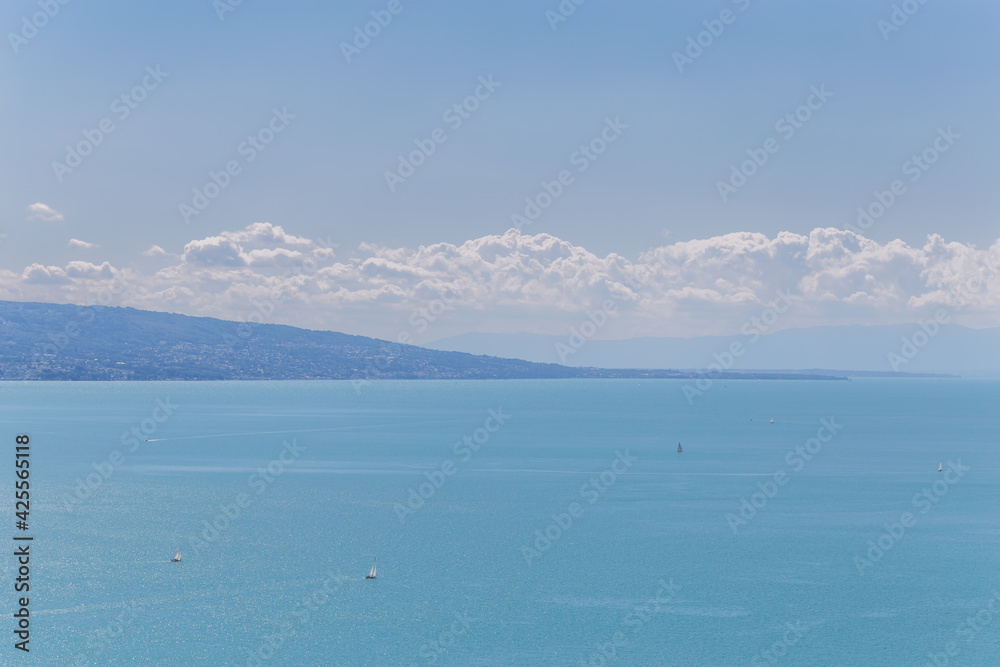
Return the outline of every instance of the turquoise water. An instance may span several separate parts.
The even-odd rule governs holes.
[[[146,383],[2,383],[2,518],[13,531],[13,435],[32,435],[31,654],[13,656],[14,558],[2,556],[3,664],[324,665],[922,665],[926,664],[977,665],[1000,665],[1000,602],[990,600],[1000,589],[1000,382],[966,381],[720,382],[689,405],[676,381],[373,382],[358,393],[346,382]],[[374,554],[378,556],[378,580],[365,581]],[[837,429],[820,431],[821,419],[831,419]],[[180,545],[183,563],[167,562]],[[142,438],[120,441],[134,427]]]

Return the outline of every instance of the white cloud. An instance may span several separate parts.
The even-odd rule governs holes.
[[[168,256],[169,254],[164,249],[157,245],[153,245],[148,249],[142,252],[141,255],[147,257],[155,257]]]
[[[182,258],[184,262],[189,264],[208,267],[215,266],[228,266],[235,267],[248,265],[247,259],[240,246],[232,239],[221,236],[192,241],[185,246]]]
[[[102,279],[102,278],[109,279],[114,276],[114,270],[108,262],[104,262],[100,265],[96,265],[85,261],[72,261],[67,265],[65,273],[72,278],[84,278],[89,280]]]
[[[70,284],[71,282],[64,269],[54,266],[46,266],[36,263],[25,268],[22,277],[22,281],[28,285],[43,285]]]
[[[603,257],[549,234],[525,235],[514,230],[455,244],[439,243],[412,249],[362,244],[350,258],[339,258],[330,247],[285,232],[281,227],[259,222],[244,229],[190,241],[176,256],[155,245],[142,255],[168,258],[166,268],[123,270],[104,263],[73,262],[63,268],[33,263],[22,272],[0,272],[0,298],[81,302],[116,279],[124,283],[119,304],[244,321],[258,310],[267,321],[393,338],[407,330],[418,343],[469,330],[562,333],[612,298],[619,312],[600,335],[615,338],[649,335],[731,334],[776,297],[778,289],[790,291],[797,304],[780,322],[781,327],[855,323],[880,324],[916,321],[962,294],[967,304],[955,313],[955,321],[975,326],[1000,326],[1000,265],[982,285],[967,286],[987,265],[991,252],[931,235],[923,246],[910,246],[898,240],[884,244],[838,229],[814,229],[808,236],[784,232],[774,237],[747,232],[669,244],[647,250],[632,261],[614,253]],[[1000,259],[1000,241],[991,249],[993,263]],[[447,308],[438,298],[449,293]]]
[[[82,249],[92,249],[101,247],[100,245],[93,243],[88,242],[73,238],[69,240],[68,244],[70,247]]]
[[[286,234],[282,227],[265,223],[255,223],[242,230],[235,232],[224,232],[219,235],[189,242],[181,255],[185,263],[206,267],[219,266],[237,267],[252,266],[290,267],[304,260],[309,251],[327,257],[333,257],[332,251],[321,248],[317,249],[317,244],[308,239]]]
[[[38,202],[28,206],[27,209],[32,214],[27,219],[36,219],[44,221],[64,221],[63,214],[53,209],[49,206],[43,203]]]

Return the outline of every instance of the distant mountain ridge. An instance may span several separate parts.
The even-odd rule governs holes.
[[[724,356],[731,343],[741,341],[746,351],[733,361],[732,369],[781,372],[785,369],[832,369],[824,372],[845,373],[852,371],[979,375],[1000,374],[1000,328],[972,329],[955,325],[945,325],[908,359],[902,354],[903,338],[912,339],[920,329],[918,324],[883,326],[824,326],[805,329],[787,329],[761,336],[755,341],[743,335],[684,338],[638,338],[618,340],[589,340],[570,355],[556,344],[567,344],[568,337],[531,334],[497,334],[471,333],[426,343],[427,348],[515,357],[537,362],[560,362],[575,366],[704,369],[716,361],[716,355]],[[890,352],[907,360],[894,369],[889,359]]]
[[[339,379],[359,381],[385,379],[643,378],[692,378],[692,373],[667,370],[604,369],[575,367],[424,348],[329,331],[316,331],[275,324],[259,325],[126,308],[0,301],[0,380],[154,380]],[[767,374],[763,376],[728,373],[727,378],[760,377],[801,379],[799,375]]]

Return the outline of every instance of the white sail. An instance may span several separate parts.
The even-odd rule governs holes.
[[[373,559],[373,564],[369,574],[366,578],[369,579],[375,579],[376,577],[376,560],[374,556]]]
[[[940,462],[939,465],[938,472],[942,472],[943,470],[942,465]]]

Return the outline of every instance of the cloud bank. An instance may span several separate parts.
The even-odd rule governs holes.
[[[335,330],[393,339],[407,331],[417,343],[469,331],[563,333],[612,300],[616,314],[598,337],[623,338],[646,335],[685,336],[734,333],[784,291],[795,302],[775,328],[839,324],[887,324],[916,321],[946,307],[955,322],[975,327],[1000,326],[1000,240],[987,250],[931,236],[918,248],[898,240],[882,244],[842,229],[816,229],[806,236],[783,231],[775,237],[746,232],[662,245],[631,259],[613,253],[603,257],[549,234],[526,235],[513,230],[456,244],[440,243],[412,249],[365,244],[347,253],[328,242],[296,236],[273,224],[256,222],[244,229],[192,240],[182,248],[153,247],[142,254],[166,265],[156,271],[77,260],[60,267],[34,263],[18,271],[0,270],[0,298],[9,300],[115,304],[153,310]]]

